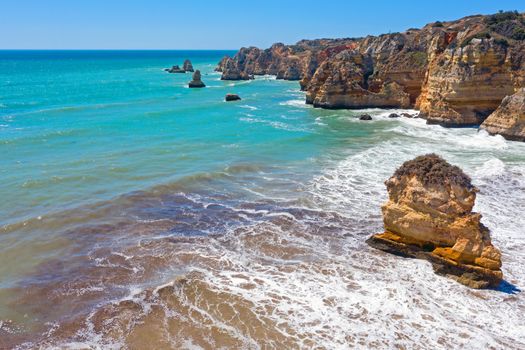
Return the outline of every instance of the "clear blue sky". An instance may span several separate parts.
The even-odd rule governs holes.
[[[352,37],[400,31],[413,27],[418,27],[432,21],[456,19],[467,15],[494,13],[501,9],[525,11],[525,0],[424,0],[414,1],[392,0],[323,0],[267,0],[261,1],[241,0],[125,0],[0,0],[0,49],[236,49],[242,46],[255,45],[265,48],[275,42],[293,43],[303,38],[338,37]]]

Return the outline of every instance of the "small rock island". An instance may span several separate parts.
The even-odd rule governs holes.
[[[478,189],[471,184],[471,180],[460,168],[453,166],[437,155],[430,154],[405,162],[386,183],[389,199],[382,207],[385,232],[374,235],[366,241],[371,246],[400,256],[425,259],[431,262],[436,273],[452,278],[463,284],[473,288],[492,288],[498,286],[502,279],[500,251],[492,245],[489,230],[480,222],[481,214],[472,212]]]
[[[165,69],[166,72],[171,73],[184,73],[186,72],[177,65],[172,66],[171,68]]]
[[[194,69],[192,64],[190,60],[188,59],[186,59],[183,64],[183,66],[181,69],[179,65],[175,65],[170,68],[163,69],[167,72],[170,73],[179,73],[194,72]]]
[[[240,96],[236,94],[228,93],[227,95],[226,93],[225,100],[227,102],[236,101],[241,100]]]
[[[201,79],[201,75],[200,70],[196,70],[194,74],[193,75],[192,81],[190,81],[188,85],[190,89],[191,88],[202,88],[206,86],[202,81]]]
[[[188,59],[187,58],[184,62],[183,66],[183,70],[186,72],[194,72],[194,69],[192,64],[190,60]]]

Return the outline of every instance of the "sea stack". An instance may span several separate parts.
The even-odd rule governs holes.
[[[192,88],[202,88],[206,86],[202,81],[201,79],[201,75],[200,70],[196,70],[194,74],[193,75],[192,81],[189,82],[189,87]]]
[[[225,101],[228,101],[226,102],[241,100],[240,96],[236,94],[234,94],[228,93],[225,97]]]
[[[513,95],[505,97],[499,107],[482,123],[481,128],[486,130],[491,134],[501,134],[505,139],[520,141],[525,141],[525,88],[521,88]]]
[[[471,180],[459,167],[453,166],[437,155],[429,154],[405,162],[386,183],[389,199],[382,207],[385,232],[373,235],[367,241],[371,246],[400,256],[426,259],[431,262],[436,273],[452,278],[463,284],[473,288],[488,288],[498,286],[502,279],[500,251],[492,245],[489,230],[480,222],[481,214],[472,212],[478,189],[471,184]]]
[[[194,72],[194,69],[192,64],[190,60],[188,59],[187,58],[184,62],[183,66],[183,70],[186,72]]]

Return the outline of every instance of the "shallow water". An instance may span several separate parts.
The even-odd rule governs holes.
[[[389,110],[367,110],[375,119],[367,123],[354,118],[362,112],[317,110],[305,105],[297,83],[263,77],[247,82],[222,82],[212,69],[225,52],[178,52],[0,52],[0,191],[4,199],[0,206],[0,347],[131,348],[219,349],[224,348],[268,349],[297,348],[343,349],[350,348],[475,348],[520,349],[525,347],[524,257],[525,145],[468,129],[450,129],[426,125],[422,119],[388,119]],[[382,227],[379,205],[387,198],[383,183],[404,160],[435,151],[465,170],[481,190],[476,205],[502,254],[506,283],[498,290],[474,291],[433,273],[428,262],[398,258],[370,248],[363,241]],[[185,87],[190,75],[163,73],[162,68],[181,63],[188,57],[202,73],[207,89],[192,90]],[[244,100],[232,103],[222,102],[226,92],[238,93]]]

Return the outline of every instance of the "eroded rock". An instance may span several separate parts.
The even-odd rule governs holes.
[[[187,58],[184,62],[183,67],[182,69],[186,72],[194,72],[194,69],[192,64],[190,60],[188,59]]]
[[[185,73],[185,70],[180,68],[178,65],[175,65],[170,68],[166,70],[167,72],[172,73]]]
[[[200,70],[196,70],[194,74],[193,73],[193,77],[192,81],[189,82],[189,87],[192,88],[202,88],[206,86],[202,81],[201,79],[201,75]]]
[[[515,94],[505,97],[497,110],[492,113],[481,125],[481,129],[485,129],[491,134],[499,134],[510,140],[525,141],[525,88],[523,88],[518,90]]]
[[[404,163],[386,183],[389,199],[382,207],[385,232],[374,235],[367,241],[373,247],[402,256],[428,259],[433,265],[436,273],[454,278],[459,282],[473,288],[481,288],[496,287],[502,280],[500,251],[492,245],[489,230],[480,222],[481,214],[472,212],[478,190],[471,184],[471,180],[460,168],[451,165],[435,154],[429,154]]]
[[[236,94],[234,94],[228,93],[225,97],[225,101],[228,101],[226,102],[241,100],[240,96]]]

